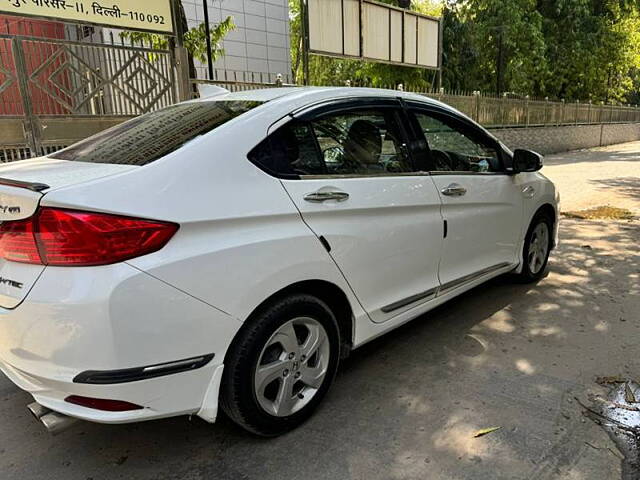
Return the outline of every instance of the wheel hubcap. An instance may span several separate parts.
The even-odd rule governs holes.
[[[265,411],[273,415],[281,417],[292,415],[309,403],[322,385],[327,372],[330,354],[330,347],[326,330],[317,320],[309,317],[300,317],[289,321],[278,328],[267,342],[260,355],[254,377],[254,388],[258,402]]]
[[[535,274],[539,273],[546,261],[549,250],[549,229],[546,223],[542,222],[536,226],[531,237],[528,252],[528,262],[531,273]]]

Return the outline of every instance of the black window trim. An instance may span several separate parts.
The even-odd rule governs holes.
[[[318,103],[305,106],[292,112],[290,116],[296,119],[307,121],[319,118],[322,116],[346,110],[352,111],[355,110],[375,108],[395,108],[402,109],[402,103],[400,97],[352,97],[348,98],[340,98],[329,100],[325,100]]]
[[[425,164],[425,171],[434,176],[480,176],[511,175],[506,164],[506,154],[499,141],[492,135],[484,129],[473,122],[444,108],[437,105],[431,105],[405,99],[402,103],[412,130],[415,137],[412,141],[423,143],[428,157],[431,158],[431,150],[428,140],[419,126],[415,113],[420,112],[430,116],[437,120],[443,117],[452,122],[451,124],[459,126],[462,133],[467,134],[472,139],[491,147],[495,149],[498,155],[503,170],[496,172],[447,171],[429,170]]]

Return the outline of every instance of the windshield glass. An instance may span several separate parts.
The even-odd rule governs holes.
[[[195,138],[210,131],[264,103],[256,101],[210,101],[175,105],[133,119],[77,143],[65,149],[50,155],[50,158],[83,162],[134,165],[146,165],[178,149]]]

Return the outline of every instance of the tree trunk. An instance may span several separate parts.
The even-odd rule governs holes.
[[[181,32],[187,32],[189,29],[187,20],[183,5],[181,1],[178,2],[179,7],[179,11],[181,27]],[[189,66],[189,76],[193,79],[197,79],[197,69],[196,71],[193,55],[191,52],[188,52]]]

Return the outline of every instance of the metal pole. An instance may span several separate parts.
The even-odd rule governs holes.
[[[203,0],[204,15],[205,27],[206,43],[208,64],[208,68],[209,80],[213,80],[214,75],[213,70],[212,54],[211,35],[209,19],[209,13],[207,0]]]
[[[302,50],[303,74],[303,85],[307,86],[310,82],[309,53],[310,44],[309,43],[309,18],[306,0],[300,0],[301,29],[301,31],[303,38],[302,44],[303,44]]]
[[[499,33],[496,64],[496,95],[500,95],[503,89],[503,62],[504,64],[503,56],[504,42],[503,38],[504,26],[499,26]]]
[[[437,84],[436,86],[439,92],[442,88],[443,74],[443,52],[444,48],[443,44],[444,36],[443,25],[443,21],[441,18],[439,22],[438,39],[438,61],[437,80]],[[403,15],[403,23],[404,21],[404,13]],[[402,43],[404,48],[404,40]],[[404,32],[404,26],[403,29]]]
[[[190,74],[190,66],[189,55],[184,45],[184,26],[183,21],[187,23],[183,16],[183,11],[179,0],[173,0],[172,3],[174,21],[175,35],[170,38],[170,45],[174,51],[175,72],[175,76],[177,80],[177,101],[184,101],[193,99],[193,93],[191,89]]]
[[[12,43],[12,50],[15,62],[17,72],[19,88],[23,103],[24,117],[23,128],[24,130],[26,143],[31,153],[31,157],[41,156],[40,139],[37,116],[34,116],[27,71],[27,66],[21,41],[14,36],[11,41]]]

